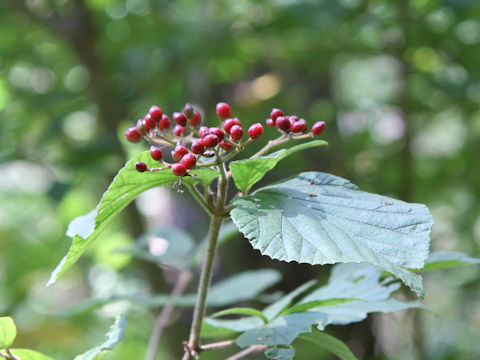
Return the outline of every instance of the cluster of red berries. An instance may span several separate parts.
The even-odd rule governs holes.
[[[177,144],[171,154],[175,163],[171,164],[163,161],[163,152],[159,147],[152,145],[150,149],[151,156],[154,160],[163,162],[167,167],[171,167],[175,176],[186,176],[189,170],[193,169],[201,156],[206,157],[220,156],[234,148],[242,147],[242,140],[244,133],[241,121],[237,118],[232,118],[231,106],[224,102],[219,102],[216,107],[216,115],[223,120],[221,127],[212,127],[200,126],[202,119],[201,114],[189,104],[185,105],[183,112],[175,112],[172,117],[176,125],[170,130],[172,123],[169,117],[163,113],[162,109],[157,106],[152,106],[146,116],[138,121],[136,126],[129,127],[125,133],[126,139],[131,142],[139,142],[144,137],[151,142],[158,140],[162,143]],[[306,121],[295,116],[284,116],[282,111],[278,109],[273,109],[267,122],[267,126],[277,126],[282,132],[305,133],[309,130]],[[249,141],[260,138],[263,132],[263,126],[258,122],[249,127],[248,131]],[[318,136],[323,130],[325,122],[316,122],[311,131]],[[149,170],[144,162],[138,162],[134,165],[139,172],[143,172]],[[185,142],[191,142],[190,150],[186,147]]]

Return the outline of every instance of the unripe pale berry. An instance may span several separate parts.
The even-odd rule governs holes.
[[[162,117],[163,113],[161,108],[155,105],[154,105],[150,107],[148,115],[149,114],[155,121],[159,121]]]
[[[276,126],[280,129],[284,131],[288,131],[289,130],[291,125],[288,117],[280,116],[276,118]]]
[[[173,114],[173,118],[176,123],[181,126],[185,127],[187,123],[187,119],[184,113],[176,112]]]
[[[313,134],[318,135],[320,135],[323,131],[325,127],[325,122],[321,121],[320,122],[316,122],[312,127],[312,130]]]
[[[158,128],[161,130],[170,128],[171,124],[171,120],[170,119],[167,115],[163,114],[158,124]]]
[[[182,158],[180,163],[184,165],[186,168],[187,169],[191,169],[195,166],[196,162],[196,158],[194,154],[190,153],[187,154],[182,157]]]
[[[238,125],[240,126],[242,125],[240,120],[237,118],[231,118],[233,119],[229,119],[225,120],[224,125],[223,123],[223,128],[229,135],[232,126],[234,125]]]
[[[146,163],[142,162],[136,162],[135,165],[136,170],[139,172],[145,172],[147,169],[147,167]]]
[[[248,132],[249,137],[253,139],[257,139],[262,135],[263,131],[263,126],[259,123],[255,123],[249,127]]]
[[[200,124],[202,120],[201,115],[198,111],[194,110],[191,119],[190,124],[195,127],[200,125]]]
[[[223,140],[221,141],[220,142],[220,147],[226,151],[227,151],[233,148],[234,145],[228,141],[227,140]]]
[[[193,115],[193,107],[189,104],[187,103],[184,108],[184,111],[183,111],[185,115],[188,119],[191,119]]]
[[[156,120],[153,119],[150,114],[147,114],[144,118],[144,120],[145,128],[147,132],[155,128],[156,126]]]
[[[269,118],[267,119],[266,120],[266,125],[270,127],[275,127],[276,125],[275,126],[275,121],[270,118]]]
[[[199,133],[200,138],[203,138],[209,134],[209,128],[205,126],[201,126],[198,131]]]
[[[217,136],[213,134],[209,134],[203,138],[203,145],[208,148],[211,147],[215,147],[220,141],[221,140]]]
[[[151,146],[150,149],[150,154],[153,159],[157,161],[161,161],[163,156],[162,150],[160,148],[153,146]]]
[[[223,140],[225,135],[224,131],[221,129],[217,127],[213,127],[209,128],[209,134],[217,135],[216,136],[220,139],[218,140]]]
[[[277,108],[273,108],[271,112],[270,117],[274,122],[276,121],[277,117],[282,116],[284,115],[282,111],[281,110]]]
[[[177,145],[174,150],[174,151],[171,152],[172,156],[172,157],[174,160],[175,161],[180,161],[184,155],[185,155],[188,153],[188,149],[183,145]]]
[[[306,120],[302,119],[297,120],[299,121],[295,121],[291,127],[291,131],[295,133],[306,133],[308,130],[308,126]]]
[[[136,124],[136,127],[142,136],[147,134],[146,133],[145,124],[143,119],[139,119]]]
[[[224,102],[219,102],[216,106],[216,115],[222,119],[226,119],[232,116],[230,105]]]
[[[125,132],[125,136],[128,141],[133,142],[137,142],[141,141],[142,137],[142,136],[140,132],[137,127],[133,126],[131,127],[129,127]]]
[[[180,163],[176,163],[172,165],[172,170],[173,174],[180,177],[186,175],[187,171],[187,170],[184,164]]]
[[[230,135],[232,139],[237,141],[241,139],[243,136],[244,132],[242,127],[238,125],[233,125],[231,129],[230,130]]]
[[[203,144],[203,140],[198,139],[192,141],[191,150],[194,154],[201,154],[204,152],[205,148],[205,147]]]
[[[185,127],[180,125],[176,125],[173,130],[173,134],[178,137],[180,137],[184,134],[185,130]]]

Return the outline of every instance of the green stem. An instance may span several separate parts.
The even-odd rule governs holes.
[[[202,195],[194,185],[186,185],[187,188],[195,199],[210,216],[214,216],[211,208]]]
[[[223,220],[221,216],[213,215],[211,219],[209,228],[208,243],[204,267],[203,267],[198,288],[196,305],[195,306],[193,320],[190,332],[190,336],[187,346],[187,350],[183,358],[185,360],[196,358],[201,350],[200,347],[200,337],[201,329],[206,308],[206,300],[211,277],[211,275],[218,238],[219,231]]]

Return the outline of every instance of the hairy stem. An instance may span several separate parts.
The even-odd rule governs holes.
[[[192,275],[190,271],[182,271],[179,276],[171,293],[168,303],[164,306],[155,323],[150,339],[145,357],[145,360],[154,360],[161,337],[164,329],[167,327],[174,309],[175,307],[175,299],[183,293],[191,279]]]
[[[188,343],[186,346],[187,351],[182,359],[187,360],[198,357],[198,353],[201,351],[200,346],[200,334],[203,320],[206,308],[206,299],[211,277],[212,270],[219,232],[223,219],[222,217],[215,215],[211,217],[209,229],[208,243],[204,267],[203,266],[197,293],[197,299]]]

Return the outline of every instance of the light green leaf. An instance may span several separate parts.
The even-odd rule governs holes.
[[[357,187],[346,180],[326,173],[306,172],[294,177],[258,190],[250,196],[238,198],[233,201],[235,207],[231,212],[232,219],[239,229],[261,253],[275,259],[316,265],[337,263],[362,262],[378,266],[398,277],[419,295],[423,296],[421,277],[409,270],[422,268],[427,257],[433,220],[426,206],[419,204],[412,204],[387,197],[360,191]]]
[[[10,317],[0,317],[0,349],[8,348],[12,345],[17,333],[15,324],[12,318]]]
[[[230,162],[229,166],[236,186],[242,193],[246,193],[252,186],[264,177],[266,173],[273,169],[281,160],[295,152],[318,146],[328,145],[328,143],[322,140],[313,141],[297,145],[287,149],[283,149],[261,157]]]
[[[348,303],[356,300],[357,299],[349,298],[345,299],[339,298],[337,299],[333,299],[315,300],[301,303],[293,306],[284,311],[279,315],[285,315],[294,313],[298,312],[302,312],[322,307],[338,305],[339,304]]]
[[[22,360],[54,360],[54,359],[48,356],[42,354],[36,351],[27,349],[10,349],[10,351],[17,359]]]
[[[462,253],[454,252],[432,252],[428,258],[423,269],[419,271],[427,271],[444,269],[457,267],[466,265],[475,264],[480,264],[480,258],[474,258],[466,255]]]
[[[261,312],[252,308],[238,307],[236,308],[232,308],[217,312],[211,315],[213,318],[229,315],[248,315],[255,316],[261,319],[265,322],[263,323],[268,323],[268,320],[265,315]]]
[[[84,251],[101,233],[109,222],[134,199],[143,192],[157,186],[166,186],[178,182],[179,178],[173,174],[170,169],[154,172],[149,172],[139,173],[135,168],[136,161],[143,161],[150,167],[158,166],[158,162],[155,162],[147,151],[140,154],[126,163],[125,167],[121,169],[112,182],[102,198],[96,209],[88,214],[73,220],[68,229],[67,235],[73,238],[71,246],[67,254],[52,273],[47,286],[52,284],[69,268],[75,263]],[[191,172],[191,176],[183,177],[181,181],[190,184],[199,183],[204,184],[209,183],[219,174],[211,169],[199,169]]]
[[[343,360],[358,360],[355,356],[350,350],[347,345],[340,340],[334,337],[323,332],[317,331],[312,332],[314,333],[304,334],[300,335],[299,338],[308,341],[317,345],[327,350]]]
[[[293,347],[283,348],[271,347],[273,348],[267,348],[264,353],[266,357],[266,358],[276,360],[292,360],[295,354],[295,350]]]
[[[92,360],[100,358],[107,351],[113,350],[116,345],[122,340],[127,321],[124,314],[117,317],[114,323],[107,334],[107,340],[103,344],[92,349],[80,355],[76,356],[74,360]]]

